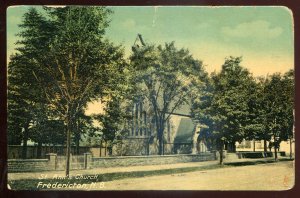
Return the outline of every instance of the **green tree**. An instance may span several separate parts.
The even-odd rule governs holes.
[[[104,113],[95,117],[100,122],[101,126],[101,145],[104,140],[106,146],[110,146],[111,147],[115,144],[122,143],[123,138],[128,132],[130,126],[127,124],[132,120],[131,116],[128,112],[128,110],[131,106],[136,92],[135,86],[136,82],[134,81],[133,70],[132,66],[124,62],[123,66],[119,65],[123,68],[117,68],[120,72],[114,72],[114,78],[111,78],[108,84],[109,86],[109,93],[106,97],[102,99],[104,106]]]
[[[115,98],[110,98],[106,103],[106,107],[104,108],[105,112],[103,115],[98,116],[98,119],[101,123],[102,128],[101,130],[102,134],[101,138],[101,142],[104,141],[105,145],[112,146],[114,145],[112,144],[118,143],[122,141],[122,137],[125,135],[122,130],[125,124],[126,124],[125,113],[124,109],[122,107],[122,103],[118,98],[114,97]]]
[[[224,146],[226,146],[233,151],[235,151],[235,141],[241,141],[245,136],[246,127],[249,123],[249,110],[248,106],[249,96],[249,91],[253,85],[253,78],[247,70],[240,66],[241,61],[241,57],[228,57],[222,67],[221,73],[213,73],[206,89],[205,94],[198,102],[193,105],[193,111],[194,119],[197,119],[204,126],[201,131],[203,136],[210,139],[215,143],[216,147],[220,154],[220,164],[223,164],[223,152]]]
[[[37,109],[38,104],[43,104],[48,105],[45,99],[41,94],[41,87],[36,82],[33,72],[39,70],[39,65],[34,62],[34,57],[41,55],[46,51],[46,46],[51,38],[49,35],[56,30],[51,29],[45,18],[33,8],[32,8],[24,15],[22,23],[18,26],[21,28],[21,32],[17,34],[20,38],[17,42],[17,48],[16,46],[17,53],[11,56],[8,68],[8,133],[9,143],[20,143],[21,138],[23,143],[22,158],[26,158],[27,148],[27,142],[30,138],[29,127],[32,123],[33,118]]]
[[[147,45],[139,50],[135,50],[130,59],[134,69],[135,69],[136,82],[138,82],[139,89],[144,97],[149,101],[155,122],[157,139],[159,143],[159,154],[163,155],[164,132],[167,120],[169,119],[172,113],[183,105],[189,103],[191,98],[196,94],[196,87],[202,85],[200,77],[204,75],[203,65],[201,61],[196,60],[189,54],[188,50],[183,49],[177,50],[173,42],[171,43],[167,43],[163,46],[156,47],[153,45]]]
[[[46,8],[47,17],[42,17],[36,10],[32,9],[25,16],[25,20],[21,25],[25,30],[19,34],[23,38],[19,43],[20,47],[18,49],[22,56],[24,56],[31,62],[23,65],[30,65],[34,66],[28,74],[33,74],[35,80],[30,81],[35,85],[28,88],[34,90],[34,86],[38,87],[37,91],[44,100],[51,111],[55,111],[58,119],[64,121],[66,132],[67,157],[66,164],[66,176],[69,176],[70,152],[71,136],[75,134],[76,118],[86,104],[91,100],[100,98],[109,93],[110,88],[108,84],[114,77],[114,74],[122,70],[124,65],[123,54],[123,50],[120,46],[116,46],[104,39],[105,29],[109,23],[108,17],[111,12],[108,8],[99,7],[67,6],[63,8]]]
[[[272,140],[271,144],[274,148],[275,157],[274,157],[276,161],[278,157],[277,152],[279,149],[280,142],[284,140],[292,139],[294,118],[293,114],[294,106],[294,88],[293,71],[290,71],[283,76],[278,73],[271,75],[266,83],[265,88],[265,104],[267,124],[267,129],[272,135]]]
[[[18,144],[23,143],[22,152],[22,158],[26,158],[27,150],[27,140],[33,140],[38,143],[38,157],[40,157],[42,143],[52,143],[51,139],[62,136],[59,133],[63,130],[64,126],[60,125],[60,131],[56,126],[49,140],[47,132],[49,127],[47,123],[52,119],[57,119],[53,112],[49,111],[47,102],[41,95],[42,90],[36,82],[36,80],[32,72],[36,70],[36,65],[30,62],[27,56],[23,54],[17,54],[13,56],[12,55],[8,68],[8,134],[9,144]],[[57,143],[59,142],[63,143],[64,140],[61,141],[57,139]]]
[[[78,156],[79,154],[80,142],[82,139],[83,138],[87,136],[92,136],[96,135],[94,134],[98,129],[95,125],[94,127],[93,120],[94,120],[93,116],[89,116],[85,115],[83,110],[81,110],[81,111],[77,113],[74,119],[74,126],[73,137],[73,141],[75,145],[76,149],[75,152]]]
[[[281,136],[281,139],[285,140],[289,140],[290,146],[290,158],[292,158],[292,145],[294,137],[294,111],[295,107],[294,105],[295,91],[295,87],[294,70],[291,70],[287,72],[283,75],[284,92],[286,96],[285,105],[285,111],[286,117],[285,115],[283,123],[284,124],[286,131],[283,133],[285,134]]]
[[[120,66],[124,65],[123,54],[123,50],[118,46],[116,47],[107,41],[103,39],[105,29],[108,25],[108,16],[111,11],[103,7],[93,7],[67,6],[67,7],[56,9],[52,9],[47,13],[50,13],[51,21],[54,27],[58,30],[54,36],[49,47],[49,51],[44,58],[36,60],[43,68],[46,78],[37,77],[38,81],[44,85],[44,92],[48,100],[60,114],[65,123],[67,130],[67,145],[66,176],[69,176],[69,167],[71,134],[74,130],[76,116],[87,103],[92,100],[103,97],[109,89],[109,80],[114,77],[115,72],[119,72]]]
[[[11,56],[8,68],[8,135],[9,139],[15,139],[18,143],[21,138],[23,143],[22,154],[22,158],[26,158],[27,148],[27,141],[30,139],[36,139],[39,135],[40,132],[33,128],[38,114],[41,115],[40,110],[42,105],[44,110],[47,109],[47,102],[41,93],[43,91],[37,82],[33,73],[39,70],[39,66],[34,61],[34,57],[44,53],[50,38],[49,36],[52,31],[54,31],[44,17],[33,8],[30,8],[28,12],[23,16],[23,20],[19,27],[21,28],[21,32],[16,35],[20,38],[17,42],[17,48],[16,46],[17,53]],[[21,133],[17,137],[14,136],[15,132]],[[47,111],[43,112],[47,114]]]
[[[23,75],[25,70],[27,61],[19,55],[11,56],[11,60],[8,67],[8,144],[20,144],[23,142],[22,158],[26,158],[26,154],[28,135],[28,130],[31,118],[31,110],[33,105],[29,99],[31,97],[27,92],[30,88],[30,83],[29,85],[25,83],[25,78],[28,76]]]
[[[64,132],[64,128],[65,128],[63,121],[61,120],[50,119],[46,112],[40,111],[38,111],[33,118],[32,123],[29,130],[30,134],[30,139],[37,143],[37,158],[41,158],[42,156],[42,146],[43,144],[54,145],[62,145],[64,144],[66,140],[66,136]]]
[[[271,135],[267,129],[266,111],[265,106],[265,87],[266,79],[262,77],[258,77],[260,78],[256,78],[249,90],[248,111],[249,111],[247,124],[245,128],[245,139],[248,140],[253,140],[254,142],[255,143],[255,140],[263,140],[264,142],[264,151],[267,152],[267,141],[270,141],[271,137]],[[253,146],[254,152],[255,150],[255,144]]]

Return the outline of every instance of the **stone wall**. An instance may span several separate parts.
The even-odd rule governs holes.
[[[93,168],[127,166],[127,167],[134,166],[169,164],[192,162],[210,161],[217,159],[214,153],[191,154],[183,155],[147,156],[140,156],[98,157],[92,157],[92,153],[85,153],[84,155],[78,156],[71,156],[70,170],[83,169],[88,169]],[[61,170],[65,169],[65,156],[58,156],[52,153],[47,155],[49,159],[8,159],[8,172],[29,172],[42,171]]]
[[[9,159],[7,162],[8,168],[8,172],[25,172],[44,171],[55,170],[56,168],[56,154],[49,154],[47,155],[48,159]]]
[[[29,159],[25,160],[16,159],[12,160],[8,160],[8,172],[27,172],[38,171],[51,170],[51,167],[48,165],[49,161],[48,159]]]
[[[56,154],[50,153],[52,154],[47,154],[48,159],[9,159],[8,162],[8,172],[30,172],[40,171],[61,170],[65,170],[66,160],[65,156],[57,156]],[[71,170],[84,169],[88,167],[90,167],[91,161],[91,154],[89,153],[90,154],[85,153],[84,155],[72,156],[71,154],[70,161],[70,168]]]
[[[214,154],[212,153],[204,153],[200,154],[196,154],[178,155],[153,156],[142,156],[118,157],[92,158],[92,166],[93,168],[102,167],[109,167],[128,166],[149,165],[170,164],[181,163],[192,162],[211,161],[216,159]]]

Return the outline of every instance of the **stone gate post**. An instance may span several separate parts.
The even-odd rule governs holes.
[[[57,166],[57,154],[55,153],[50,153],[46,154],[47,157],[49,161],[48,160],[49,165],[49,169],[52,170],[56,170]]]
[[[92,166],[92,157],[91,153],[84,153],[84,169],[90,169]]]

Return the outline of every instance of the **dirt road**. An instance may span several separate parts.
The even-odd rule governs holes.
[[[289,161],[287,162],[282,162],[250,166],[235,167],[223,168],[211,170],[177,174],[130,179],[117,180],[103,183],[100,189],[96,188],[93,190],[286,190],[292,188],[294,183],[294,166],[293,162]]]

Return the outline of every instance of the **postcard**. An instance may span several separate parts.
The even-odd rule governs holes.
[[[11,190],[52,191],[104,191],[153,190],[225,190],[281,191],[293,188],[295,181],[295,136],[294,117],[295,113],[294,40],[293,12],[285,6],[142,6],[19,6],[7,7],[7,137],[8,175],[7,188]]]

